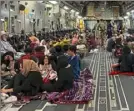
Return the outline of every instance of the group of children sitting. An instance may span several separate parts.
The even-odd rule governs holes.
[[[36,95],[37,93],[45,91],[50,92],[61,92],[65,90],[71,89],[73,86],[73,81],[79,79],[80,73],[80,58],[76,53],[76,49],[77,51],[76,45],[69,45],[67,44],[70,40],[67,38],[62,39],[57,42],[57,44],[53,42],[53,43],[50,42],[46,40],[42,40],[40,43],[37,37],[32,37],[28,39],[32,40],[31,41],[30,47],[25,49],[24,53],[21,57],[16,59],[14,55],[15,55],[16,51],[15,53],[11,51],[10,50],[4,53],[3,53],[1,61],[2,71],[1,75],[3,79],[5,76],[12,75],[11,79],[6,87],[4,87],[0,90],[2,94],[3,93],[11,93],[17,95],[20,93],[22,93],[26,95]]]

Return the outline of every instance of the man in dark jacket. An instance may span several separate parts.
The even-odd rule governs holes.
[[[106,48],[108,52],[112,52],[112,49],[116,48],[115,47],[115,37],[111,37],[113,38],[109,38],[107,44],[107,48]]]

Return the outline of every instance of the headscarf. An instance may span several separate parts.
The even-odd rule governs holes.
[[[72,40],[72,44],[74,45],[78,43],[78,37],[73,37]]]
[[[39,71],[39,68],[37,63],[36,63],[32,60],[25,60],[27,59],[23,60],[23,71],[24,71],[23,73],[26,77],[30,71]]]
[[[40,46],[44,46],[43,43],[44,41],[45,43],[45,40],[41,40],[40,45]]]
[[[29,37],[29,38],[32,43],[36,43],[39,44],[39,39],[37,37],[33,36]]]
[[[46,45],[43,45],[43,42],[46,40],[41,40],[40,46],[44,46],[45,47],[45,51],[44,54],[47,55],[49,54],[49,51]]]
[[[1,34],[0,39],[5,41],[5,37],[2,36],[7,35],[5,31],[1,31],[0,34],[0,36]]]

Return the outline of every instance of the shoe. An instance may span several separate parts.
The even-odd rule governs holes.
[[[16,102],[17,101],[17,97],[15,96],[10,96],[10,97],[3,101],[3,102],[7,104],[8,103]]]
[[[4,93],[1,93],[1,100],[3,101],[5,100],[10,96]]]
[[[95,51],[92,50],[88,53],[93,53]]]
[[[92,52],[97,53],[98,51],[98,49],[94,49],[94,51]]]

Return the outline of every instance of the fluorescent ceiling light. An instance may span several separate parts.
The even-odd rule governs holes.
[[[79,19],[83,18],[81,17],[83,16],[78,16]]]
[[[21,22],[21,20],[16,20],[19,22]]]
[[[132,14],[134,11],[134,10],[131,10]]]
[[[32,19],[30,22],[33,23]]]
[[[130,12],[125,13],[128,15],[130,15]]]
[[[52,4],[46,4],[46,7],[52,7]]]
[[[124,19],[128,19],[128,16],[125,16]]]
[[[3,19],[1,19],[1,21],[6,21]]]
[[[9,10],[13,12],[13,10],[11,9]]]
[[[70,9],[66,6],[64,6],[64,9],[66,10]]]
[[[76,12],[76,15],[79,15],[79,12]]]
[[[72,9],[71,12],[74,13],[76,11]]]
[[[55,1],[48,1],[53,4],[57,4],[59,2]]]
[[[43,1],[36,1],[39,3],[43,3]]]

